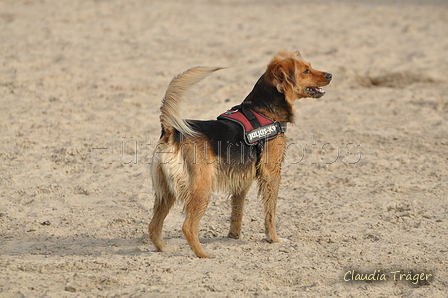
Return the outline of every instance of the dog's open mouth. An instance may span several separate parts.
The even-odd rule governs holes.
[[[325,93],[325,92],[322,88],[318,87],[307,87],[305,90],[305,92],[311,95],[315,98],[319,98],[326,94]]]

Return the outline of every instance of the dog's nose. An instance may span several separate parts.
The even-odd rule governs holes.
[[[332,74],[328,73],[326,75],[326,79],[329,80],[333,79],[332,78]]]

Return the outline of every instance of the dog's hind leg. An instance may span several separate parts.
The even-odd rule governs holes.
[[[230,238],[239,239],[241,236],[242,221],[244,208],[245,199],[248,191],[248,189],[241,190],[243,191],[232,194],[231,198],[232,210],[230,221],[230,228],[228,236]]]
[[[192,187],[190,195],[185,204],[184,209],[186,216],[182,230],[190,246],[197,256],[201,258],[207,258],[211,256],[203,250],[199,242],[199,236],[198,236],[200,220],[204,214],[208,205],[211,196],[212,176],[212,171],[211,166],[202,168],[199,175],[197,175]]]
[[[170,210],[174,203],[176,198],[168,188],[165,181],[159,181],[165,183],[160,183],[159,187],[156,191],[155,197],[155,201],[153,211],[153,216],[151,221],[149,225],[149,232],[150,238],[152,242],[155,246],[158,251],[162,251],[165,246],[163,239],[162,234],[163,223]]]

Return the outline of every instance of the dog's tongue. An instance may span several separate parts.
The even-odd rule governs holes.
[[[322,88],[318,87],[311,86],[313,87],[307,87],[305,90],[305,92],[311,95],[315,98],[319,98],[323,96],[325,93],[325,92]]]
[[[325,93],[325,92],[322,88],[318,87],[308,87],[311,89],[315,92],[318,93]]]

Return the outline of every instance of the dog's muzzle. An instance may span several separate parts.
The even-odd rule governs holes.
[[[305,92],[309,94],[314,98],[319,98],[326,94],[325,90],[320,87],[312,86],[305,88]],[[332,74],[328,73],[325,74],[325,78],[328,82],[324,85],[328,85],[332,79]]]

